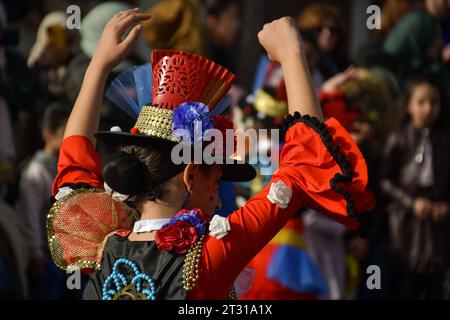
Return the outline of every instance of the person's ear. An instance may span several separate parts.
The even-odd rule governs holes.
[[[191,164],[188,164],[184,170],[183,175],[183,181],[188,191],[190,192],[193,190],[194,178],[195,174],[197,171],[199,167],[197,164]]]

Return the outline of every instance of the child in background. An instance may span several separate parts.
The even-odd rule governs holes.
[[[428,79],[422,78],[409,81],[404,107],[407,115],[402,126],[390,135],[385,146],[382,173],[381,189],[390,201],[387,206],[390,234],[390,250],[392,254],[395,280],[393,297],[403,299],[442,299],[443,280],[448,263],[450,236],[449,214],[450,148],[449,135],[436,125],[443,106],[443,101],[438,86]]]
[[[20,196],[19,211],[24,221],[24,230],[30,255],[29,259],[29,273],[31,284],[31,292],[32,298],[43,299],[60,299],[65,280],[64,273],[57,269],[51,261],[46,240],[45,219],[47,213],[50,208],[50,201],[52,184],[57,172],[58,155],[69,113],[61,104],[51,104],[45,111],[42,121],[42,136],[44,143],[43,149],[38,150],[23,170],[20,185]]]

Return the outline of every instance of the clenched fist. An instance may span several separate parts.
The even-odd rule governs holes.
[[[302,42],[295,21],[292,17],[284,17],[264,25],[262,30],[258,34],[258,38],[261,45],[263,46],[271,60],[279,62],[281,64],[293,54],[298,54],[302,52]]]

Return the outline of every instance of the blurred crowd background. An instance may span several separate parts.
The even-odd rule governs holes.
[[[267,59],[255,36],[265,22],[287,15],[295,17],[301,33],[314,84],[326,118],[335,117],[346,127],[362,150],[369,168],[370,186],[377,196],[376,220],[364,239],[318,213],[306,208],[299,213],[289,227],[302,237],[301,245],[317,265],[326,282],[327,289],[312,296],[322,299],[447,299],[450,295],[450,226],[449,222],[450,180],[449,98],[450,90],[450,0],[348,0],[322,1],[300,0],[152,0],[113,2],[108,1],[0,0],[0,299],[28,298],[35,299],[80,299],[80,290],[67,290],[65,273],[53,265],[47,248],[45,218],[50,206],[51,187],[65,124],[81,85],[84,74],[106,22],[117,12],[136,6],[153,14],[152,19],[144,25],[142,36],[134,51],[111,74],[110,80],[131,66],[149,62],[151,49],[178,49],[206,56],[235,72],[239,78],[230,93],[233,103],[228,111],[237,128],[280,128],[282,117],[288,112],[282,71],[279,65]],[[222,215],[227,215],[261,189],[270,177],[260,175],[249,184],[222,184]],[[106,99],[102,108],[101,130],[119,126],[124,130],[131,128],[135,122]],[[76,4],[81,10],[81,29],[69,30],[66,26],[66,7]],[[381,7],[381,29],[369,30],[366,23],[370,15],[365,11],[371,4]],[[367,268],[371,265],[379,266],[381,273],[380,287],[372,291],[367,286]],[[260,139],[257,148],[266,154],[271,142]],[[99,151],[103,157],[111,150],[100,144]],[[306,295],[289,296],[300,299]]]

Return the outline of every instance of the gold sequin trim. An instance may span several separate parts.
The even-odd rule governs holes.
[[[65,202],[80,194],[87,193],[102,193],[105,191],[95,188],[86,189],[84,188],[74,190],[67,195],[54,203],[47,216],[46,223],[47,238],[51,255],[56,266],[61,269],[66,270],[72,267],[77,267],[81,269],[88,269],[93,268],[100,269],[100,265],[98,261],[90,260],[80,260],[69,265],[64,258],[64,250],[54,233],[54,221],[58,216],[61,208]],[[125,205],[123,206],[127,214],[130,218],[130,223],[138,218],[135,211]],[[82,232],[82,230],[73,230],[75,231]],[[99,250],[101,255],[103,250]]]
[[[233,286],[229,293],[228,299],[231,300],[237,300],[237,296],[234,286]]]
[[[63,255],[63,249],[59,242],[56,238],[53,226],[55,218],[58,216],[61,206],[68,200],[77,195],[88,192],[95,193],[99,193],[103,192],[99,189],[93,188],[91,189],[80,189],[74,190],[69,194],[54,203],[47,217],[46,222],[46,226],[48,242],[51,255],[54,262],[57,267],[65,270],[69,267],[68,263],[64,260]],[[97,263],[94,261],[81,260],[71,265],[82,269],[85,268],[93,268],[97,267]]]
[[[190,247],[186,255],[184,264],[183,269],[183,284],[185,291],[189,291],[193,289],[196,283],[199,278],[199,268],[203,245],[204,236],[202,236],[197,242]]]
[[[170,140],[175,142],[179,142],[180,138],[173,134],[172,125],[173,111],[169,109],[165,109],[155,106],[144,106],[141,110],[138,118],[136,123],[134,127],[138,129],[140,133],[156,136],[161,138]]]

